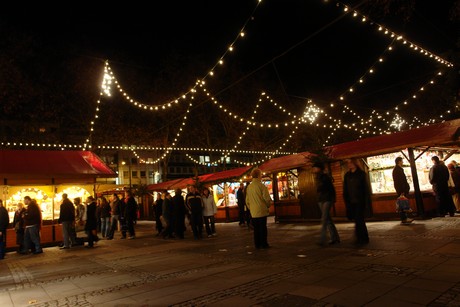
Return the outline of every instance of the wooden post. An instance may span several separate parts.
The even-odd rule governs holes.
[[[413,148],[408,148],[409,160],[412,176],[414,187],[414,194],[416,202],[417,212],[418,216],[425,218],[425,214],[422,195],[420,189],[419,181],[416,167],[415,160],[414,152]]]

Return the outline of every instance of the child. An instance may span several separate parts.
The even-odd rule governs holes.
[[[397,198],[396,203],[396,211],[400,213],[401,223],[404,224],[409,224],[413,222],[413,219],[409,219],[406,214],[412,212],[412,210],[410,206],[409,199],[403,194],[402,194]]]

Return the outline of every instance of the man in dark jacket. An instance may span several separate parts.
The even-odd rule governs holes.
[[[76,245],[76,241],[72,234],[76,233],[72,230],[72,227],[75,227],[75,209],[73,204],[68,198],[68,196],[65,192],[62,196],[62,202],[60,206],[60,213],[58,223],[62,224],[63,244],[62,249],[69,249],[71,245]]]
[[[366,177],[366,173],[359,167],[357,159],[347,159],[347,166],[349,170],[346,173],[344,177],[343,188],[343,196],[346,206],[348,218],[354,220],[355,224],[355,228],[356,244],[369,244],[369,238],[367,228],[365,222],[365,218],[366,210],[370,210],[370,189]]]
[[[97,234],[97,219],[96,212],[97,206],[94,197],[90,196],[88,196],[86,200],[87,205],[86,206],[86,217],[85,230],[87,234],[88,240],[88,245],[85,247],[91,248],[95,247],[94,246],[94,242],[96,242],[99,240]]]
[[[185,225],[185,218],[186,210],[185,205],[184,198],[182,195],[182,191],[179,187],[175,190],[175,194],[173,198],[172,197],[173,206],[174,224],[175,222],[174,228],[174,232],[179,239],[184,239]]]
[[[6,249],[6,237],[7,229],[9,225],[9,216],[8,212],[4,206],[2,200],[0,200],[0,259],[3,259],[5,255]]]
[[[131,190],[127,190],[126,192],[125,190],[125,200],[124,198],[125,206],[125,213],[124,215],[128,233],[129,234],[128,239],[134,239],[135,237],[135,233],[134,224],[137,218],[137,206],[138,206],[136,201]],[[122,233],[123,237],[126,237],[126,230],[124,234]]]
[[[395,167],[393,168],[392,175],[393,179],[394,187],[396,191],[397,197],[403,196],[407,198],[409,194],[410,187],[403,169],[403,158],[398,156],[395,160]],[[401,222],[404,223],[410,223],[414,220],[408,218],[405,210],[399,210]]]
[[[438,215],[443,218],[448,212],[451,216],[455,216],[455,208],[452,197],[451,197],[448,185],[449,177],[450,176],[449,171],[447,167],[444,163],[440,161],[439,157],[433,155],[432,159],[433,165],[430,169],[429,176],[429,180],[432,185],[438,207]]]
[[[197,190],[195,186],[191,185],[189,188],[189,192],[186,197],[185,201],[185,205],[191,217],[191,225],[195,240],[196,239],[201,239],[203,230],[203,217],[202,215],[203,205],[200,193]]]

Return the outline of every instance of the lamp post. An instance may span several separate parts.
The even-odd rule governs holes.
[[[131,162],[130,160],[128,164],[129,178],[129,187],[131,190],[132,184],[132,177],[131,166]],[[122,165],[124,165],[127,163],[124,161],[122,161]]]

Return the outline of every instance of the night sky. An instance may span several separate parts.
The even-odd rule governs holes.
[[[249,101],[231,101],[234,109],[252,110],[255,101],[262,90],[273,95],[281,103],[295,112],[302,112],[306,98],[311,98],[318,105],[325,108],[360,78],[375,62],[392,40],[376,30],[376,26],[349,15],[342,18],[344,7],[333,1],[264,0],[254,12],[257,1],[227,0],[195,0],[191,1],[156,1],[125,4],[121,6],[113,4],[105,8],[85,6],[26,9],[0,13],[3,33],[32,40],[34,48],[52,51],[40,53],[34,60],[43,59],[44,64],[58,81],[66,72],[61,58],[68,60],[77,59],[80,64],[87,65],[95,72],[103,69],[104,61],[108,60],[117,77],[129,94],[146,103],[175,97],[192,86],[194,81],[204,76],[226,50],[246,21],[245,36],[236,42],[234,51],[225,58],[224,68],[218,68],[214,78],[207,81],[209,88],[224,99],[244,90]],[[384,64],[375,64],[376,73],[361,86],[345,102],[360,114],[367,114],[374,109],[385,111],[400,103],[431,78],[443,66],[397,43],[393,52],[384,55]],[[422,47],[436,54],[450,58],[458,39],[458,21],[451,20],[450,16],[454,1],[416,1],[415,9],[408,20],[393,9],[387,16],[378,8],[361,5],[359,11],[370,15],[370,19],[389,28]],[[87,100],[94,100],[100,86],[92,80],[87,85],[88,93],[94,92]],[[92,114],[94,109],[88,109],[87,114]]]

